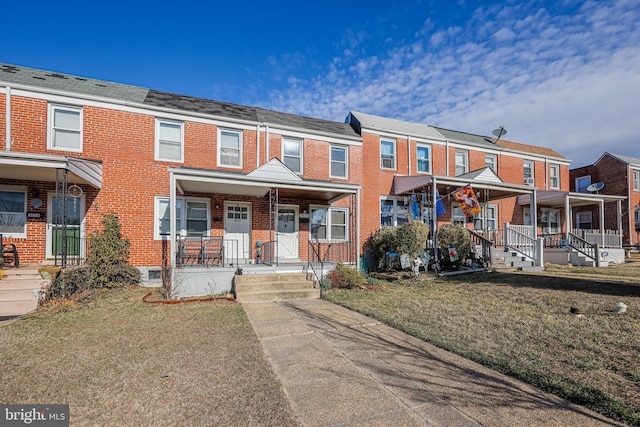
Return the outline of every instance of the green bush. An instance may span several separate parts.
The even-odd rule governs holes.
[[[121,235],[121,225],[116,215],[112,213],[103,216],[102,230],[96,230],[90,237],[90,249],[88,257],[88,263],[92,272],[92,286],[96,288],[101,288],[105,287],[109,288],[118,287],[130,284],[137,284],[140,280],[140,273],[136,268],[127,263],[129,254],[130,241]]]
[[[331,284],[331,288],[346,289],[352,289],[356,287],[365,285],[367,282],[365,277],[358,271],[354,268],[345,265],[341,263],[338,263],[335,270],[333,270],[326,275]]]
[[[397,233],[395,228],[387,227],[383,227],[376,231],[374,235],[370,237],[369,242],[378,265],[378,269],[384,268],[386,257],[386,252],[396,252],[398,245]]]
[[[75,294],[86,290],[91,287],[91,279],[92,273],[90,267],[85,266],[71,269],[62,270],[52,282],[45,292],[45,299],[60,298],[68,298]]]
[[[401,254],[409,254],[413,259],[417,256],[425,249],[427,240],[429,233],[429,227],[427,224],[417,221],[412,221],[403,224],[396,230],[397,236],[397,247],[396,251]]]
[[[470,236],[468,230],[463,226],[456,224],[447,224],[440,227],[438,234],[438,241],[440,250],[447,254],[449,248],[456,248],[460,260],[466,259],[470,253]]]

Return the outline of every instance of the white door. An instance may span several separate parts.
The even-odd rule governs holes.
[[[299,259],[298,244],[299,246],[299,223],[298,206],[286,206],[280,205],[278,209],[277,231],[278,249],[278,259]]]
[[[84,211],[84,206],[85,202],[84,195],[77,197],[67,197],[66,204],[66,252],[68,257],[84,257],[84,240],[85,234]],[[54,193],[49,193],[47,207],[47,230],[46,234],[47,258],[61,257],[63,248],[63,226],[65,213],[63,207],[63,198],[58,196]]]
[[[225,218],[224,223],[225,231],[224,240],[225,238],[224,249],[225,264],[231,263],[236,261],[245,263],[251,258],[250,247],[251,217],[251,203],[229,202],[225,202]]]

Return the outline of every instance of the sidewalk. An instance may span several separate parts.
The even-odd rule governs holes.
[[[597,414],[407,335],[367,317],[319,299],[308,299],[283,302],[244,304],[245,310],[281,383],[302,425],[309,426],[544,426],[604,426],[623,425]]]

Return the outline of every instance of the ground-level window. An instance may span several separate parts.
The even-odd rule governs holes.
[[[7,237],[26,237],[26,212],[27,208],[26,201],[26,188],[20,187],[0,187],[0,233]]]
[[[542,209],[540,220],[540,225],[542,226],[542,230],[543,234],[556,234],[561,232],[560,221],[560,210],[552,209]]]
[[[464,213],[460,207],[458,203],[452,203],[451,208],[451,218],[452,224],[466,225],[467,219]]]
[[[197,198],[176,198],[176,234],[183,236],[196,237],[207,236],[210,228],[209,218],[210,206],[209,199]],[[155,239],[167,239],[170,233],[170,211],[169,207],[170,201],[168,197],[161,197],[159,196],[155,198],[155,216],[156,220],[155,233]]]
[[[474,230],[496,230],[498,227],[498,218],[497,214],[498,208],[496,205],[488,205],[478,214],[474,215]]]
[[[580,212],[576,213],[576,225],[578,229],[591,229],[592,227],[592,213],[590,212]]]
[[[527,208],[523,208],[523,225],[528,226],[532,226],[531,212],[530,208],[526,207]]]
[[[380,204],[380,225],[392,227],[398,226],[409,221],[409,202],[404,200],[403,198],[382,198]]]
[[[348,240],[348,208],[322,206],[311,207],[310,222],[310,236],[311,240]]]
[[[635,229],[636,231],[640,231],[640,207],[639,207],[635,209],[634,215]]]

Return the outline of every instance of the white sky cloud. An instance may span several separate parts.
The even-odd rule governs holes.
[[[571,11],[562,13],[537,7],[535,1],[502,7],[478,8],[469,21],[441,29],[433,19],[426,20],[423,28],[415,30],[413,38],[397,42],[386,52],[367,56],[364,45],[367,35],[361,31],[354,31],[345,42],[347,48],[343,57],[338,57],[314,78],[296,78],[290,87],[272,92],[268,108],[341,121],[350,109],[486,135],[501,124],[509,131],[506,139],[553,148],[579,166],[594,162],[605,150],[640,158],[637,141],[640,136],[640,10],[634,1],[619,0],[615,2],[586,2],[577,10],[571,2],[562,7],[559,3],[554,9]]]

